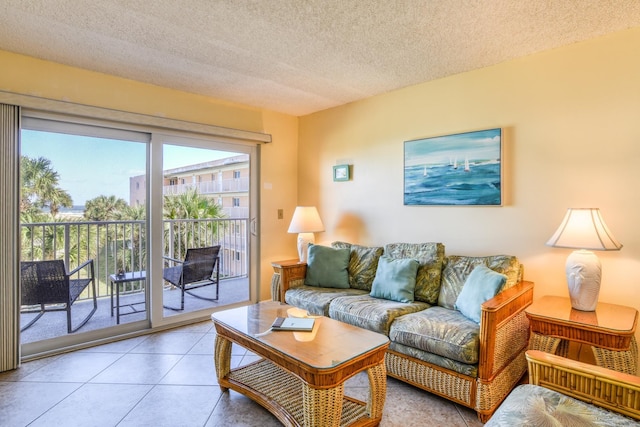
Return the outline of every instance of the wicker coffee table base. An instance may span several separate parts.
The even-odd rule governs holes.
[[[386,392],[386,369],[383,360],[380,364],[367,369],[370,387],[369,399],[366,403],[344,395],[344,382],[329,388],[315,388],[281,367],[266,359],[235,369],[230,369],[231,353],[231,341],[219,335],[216,338],[214,356],[219,385],[223,391],[231,389],[244,394],[270,411],[286,426],[302,426],[315,427],[356,425],[361,426],[374,426],[380,423]]]

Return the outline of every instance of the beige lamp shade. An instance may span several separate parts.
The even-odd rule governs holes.
[[[607,227],[598,208],[569,208],[559,227],[547,242],[547,246],[579,249],[600,250],[620,250],[622,246],[614,237]]]
[[[297,243],[300,262],[306,262],[309,244],[315,243],[315,237],[313,233],[324,231],[324,226],[316,208],[312,206],[299,206],[295,209],[288,231],[290,233],[298,233]]]
[[[619,250],[623,247],[612,235],[601,216],[599,209],[595,208],[569,208],[559,227],[546,244],[553,247],[570,248],[577,249],[570,254],[566,260],[565,269],[567,281],[572,308],[584,311],[594,311],[597,305],[600,288],[602,272],[600,260],[591,250]]]
[[[295,210],[287,233],[312,233],[324,231],[324,227],[317,210],[315,206],[298,206]]]

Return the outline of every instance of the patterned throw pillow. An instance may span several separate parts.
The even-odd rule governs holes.
[[[384,251],[385,255],[393,259],[404,258],[409,258],[417,260],[419,264],[416,280],[415,295],[415,300],[433,304],[437,303],[440,290],[442,269],[445,249],[443,244],[439,243],[394,243],[392,244],[387,244]]]
[[[330,245],[335,248],[348,248],[350,251],[350,256],[348,269],[349,277],[349,284],[351,288],[369,291],[371,290],[378,264],[379,259],[383,253],[383,247],[369,247],[337,241]]]
[[[507,281],[501,290],[505,290],[519,282],[521,279],[521,267],[519,261],[515,256],[501,255],[478,257],[452,255],[446,257],[442,275],[442,285],[438,299],[438,305],[450,309],[454,309],[456,301],[464,285],[467,278],[476,266],[484,265],[492,270],[507,276]]]

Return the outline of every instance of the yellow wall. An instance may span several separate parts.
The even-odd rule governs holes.
[[[600,301],[640,307],[640,93],[640,29],[634,29],[479,70],[414,86],[300,118],[298,178],[298,197],[301,204],[317,204],[327,232],[316,235],[316,242],[326,243],[339,239],[366,244],[437,241],[445,244],[447,254],[482,255],[504,253],[518,255],[525,267],[525,278],[536,282],[535,295],[568,295],[564,273],[564,263],[571,250],[546,247],[545,243],[559,224],[568,207],[599,207],[611,231],[625,245],[620,252],[598,252],[604,269]],[[504,159],[506,204],[502,207],[429,207],[403,206],[403,141],[495,127],[503,127],[506,135]],[[353,164],[353,179],[348,182],[332,182],[332,166],[341,163]]]
[[[295,257],[295,236],[286,233],[288,221],[296,205],[296,194],[297,117],[265,111],[193,94],[182,92],[23,56],[0,50],[0,90],[87,105],[251,131],[264,132],[272,135],[272,142],[263,146],[261,152],[262,223],[261,276],[260,299],[270,299],[271,261],[278,259],[289,259]],[[277,220],[277,208],[284,208],[285,220]]]
[[[270,261],[296,257],[295,236],[285,233],[295,205],[317,204],[327,231],[316,236],[319,243],[340,239],[367,244],[431,241],[444,242],[448,254],[485,255],[499,253],[517,254],[525,266],[525,278],[536,282],[536,297],[546,294],[567,295],[563,266],[569,250],[545,247],[544,243],[558,225],[567,207],[600,207],[612,232],[625,246],[620,252],[599,253],[604,269],[601,301],[632,305],[640,310],[640,232],[636,225],[640,202],[640,58],[640,29],[634,29],[476,71],[418,85],[300,118],[256,109],[0,51],[0,90],[123,110],[271,134],[274,142],[262,145],[261,180],[261,298],[269,298]],[[505,207],[403,207],[402,187],[403,141],[418,138],[496,127],[505,128]],[[353,179],[348,182],[332,182],[332,165],[343,163],[353,164]],[[277,220],[278,208],[284,209],[284,220]]]

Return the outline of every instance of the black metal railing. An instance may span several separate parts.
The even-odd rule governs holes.
[[[145,220],[129,221],[68,221],[21,224],[21,260],[26,261],[36,260],[63,259],[69,271],[88,259],[93,259],[94,263],[98,297],[109,296],[108,276],[119,271],[139,271],[147,269],[147,228]],[[187,248],[217,245],[221,245],[220,274],[224,278],[246,277],[248,273],[247,241],[248,237],[248,219],[207,219],[185,220],[163,220],[163,233],[164,255],[176,259],[183,259]],[[124,292],[136,292],[141,291],[142,283],[131,282]],[[88,298],[92,296],[85,293],[79,298]]]

